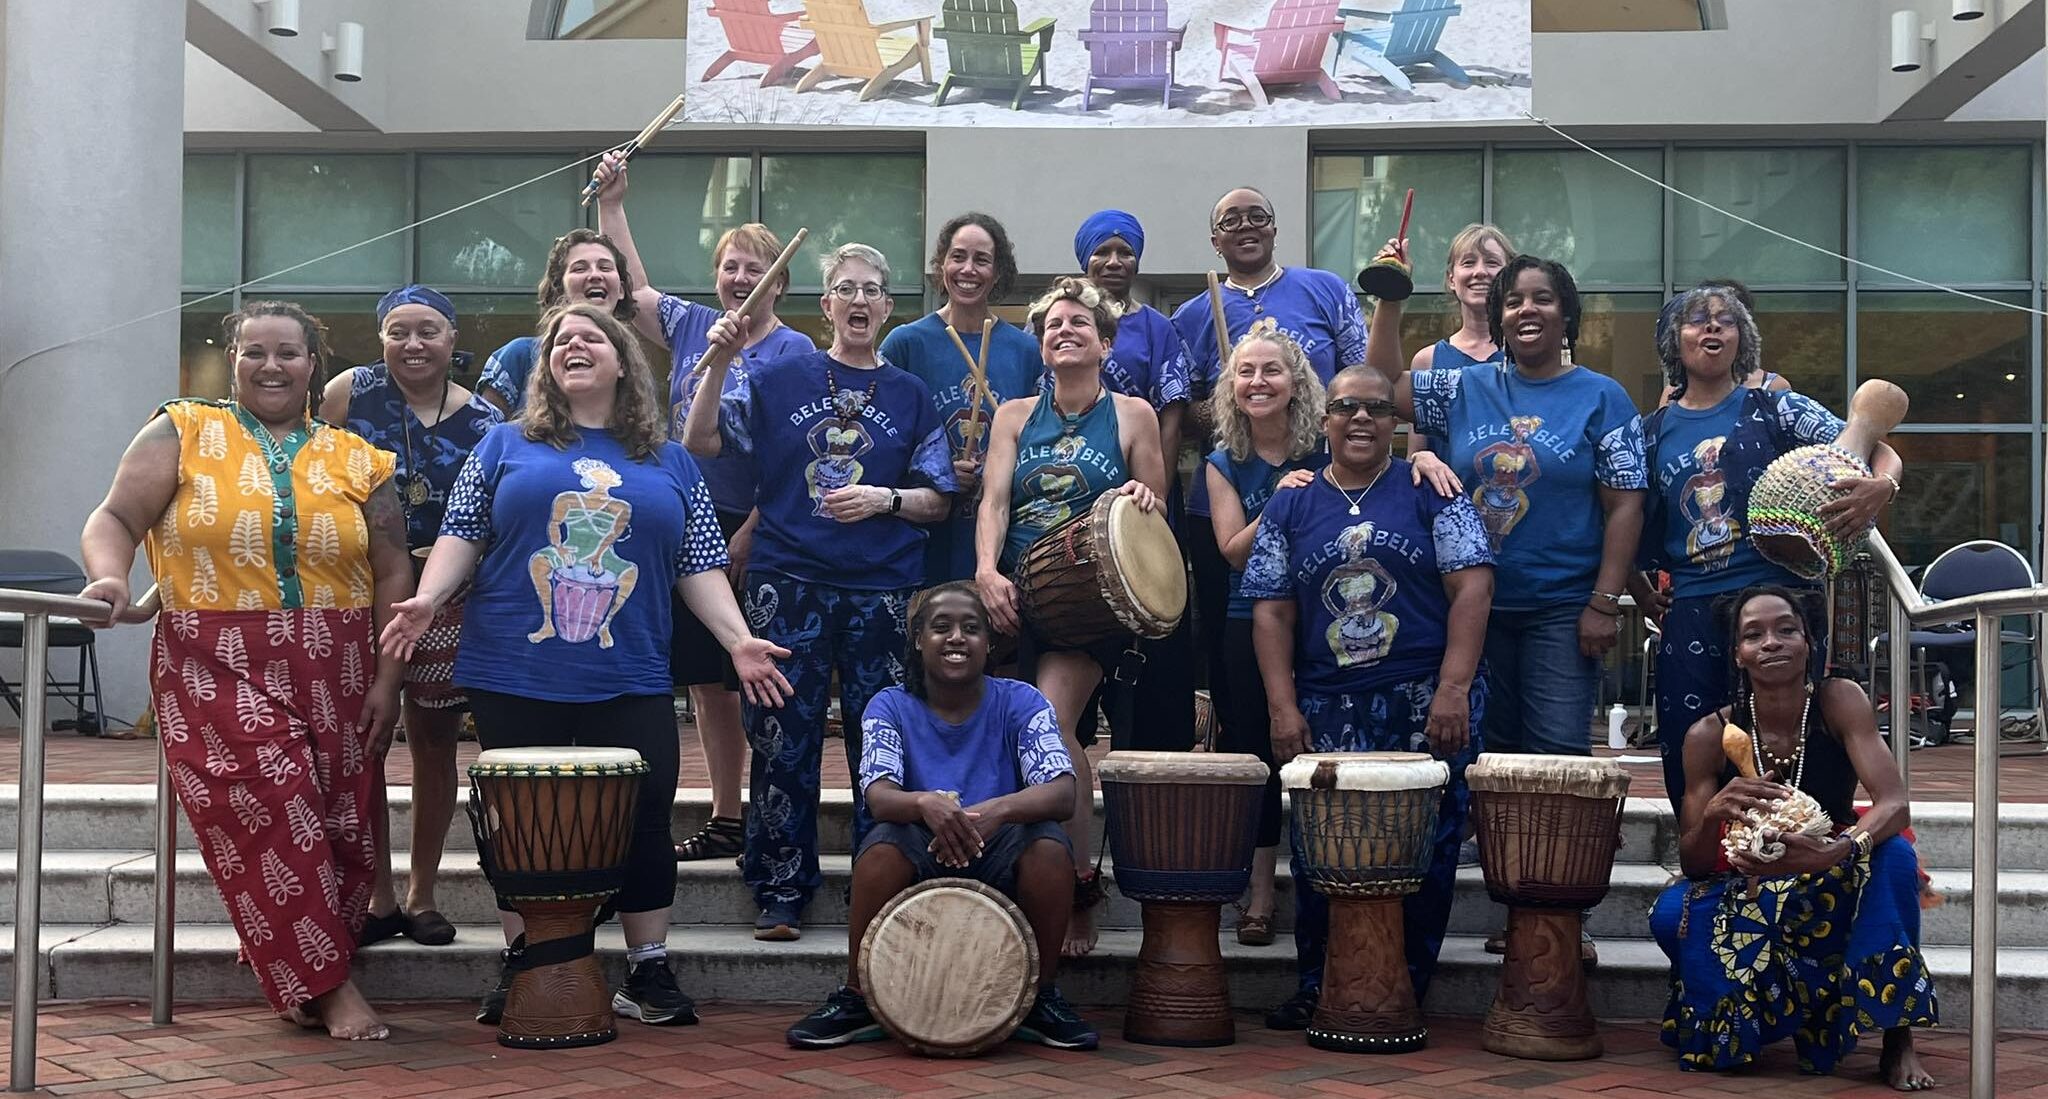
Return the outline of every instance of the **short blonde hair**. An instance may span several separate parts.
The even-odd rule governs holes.
[[[1027,323],[1034,335],[1042,339],[1045,321],[1052,307],[1063,301],[1072,301],[1089,310],[1105,347],[1114,342],[1122,310],[1112,298],[1089,279],[1072,276],[1062,276],[1053,280],[1048,289],[1029,305]]]
[[[784,244],[776,234],[762,223],[746,223],[726,231],[718,239],[711,255],[714,280],[727,250],[735,246],[756,256],[765,258],[771,264],[783,252]],[[776,281],[776,293],[778,297],[787,293],[790,285],[790,277],[786,267]]]
[[[1489,243],[1497,245],[1501,251],[1503,263],[1517,254],[1506,234],[1496,226],[1485,223],[1472,223],[1457,232],[1450,241],[1445,264],[1445,278],[1447,282],[1454,273],[1458,259],[1468,252],[1483,254],[1484,246]]]
[[[1313,451],[1323,443],[1322,423],[1326,393],[1301,345],[1281,329],[1273,318],[1267,316],[1254,323],[1250,330],[1236,342],[1210,396],[1211,413],[1220,443],[1236,462],[1248,459],[1253,451],[1249,416],[1235,404],[1233,378],[1239,357],[1254,343],[1268,343],[1278,348],[1288,369],[1291,385],[1288,412],[1289,459],[1297,459]]]
[[[546,442],[560,451],[579,439],[579,432],[570,414],[569,405],[548,364],[560,327],[571,317],[581,317],[597,326],[617,353],[621,371],[614,408],[607,426],[633,461],[649,459],[666,441],[666,410],[657,397],[651,369],[638,337],[609,311],[584,302],[573,302],[551,309],[539,325],[536,369],[530,373],[527,395],[518,421],[527,440]]]

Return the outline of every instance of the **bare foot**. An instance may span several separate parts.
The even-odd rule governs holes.
[[[1098,936],[1094,921],[1092,909],[1074,911],[1070,917],[1070,923],[1062,950],[1062,957],[1075,958],[1089,954],[1096,944]]]
[[[322,1029],[323,1025],[316,1013],[310,1010],[311,1006],[310,1003],[291,1006],[279,1013],[279,1018],[302,1028],[311,1029]]]
[[[338,1040],[359,1041],[385,1040],[391,1033],[350,980],[313,1001],[311,1005],[330,1037]]]
[[[1936,1086],[1933,1078],[1918,1059],[1910,1027],[1900,1027],[1886,1031],[1880,1062],[1880,1079],[1895,1090],[1914,1091],[1929,1089]]]

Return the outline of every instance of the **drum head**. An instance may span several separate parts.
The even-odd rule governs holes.
[[[623,748],[572,746],[543,746],[523,748],[491,749],[480,752],[472,767],[484,770],[561,771],[593,770],[612,771],[636,768],[643,764],[639,752]]]
[[[1186,608],[1188,579],[1178,543],[1161,513],[1142,511],[1130,497],[1118,495],[1110,502],[1109,545],[1114,567],[1112,582],[1119,580],[1132,605],[1164,628],[1155,633],[1137,631],[1148,636],[1163,636],[1177,626]]]
[[[1035,939],[1021,910],[1001,893],[977,881],[942,877],[910,887],[885,905],[869,926],[861,945],[858,968],[862,989],[877,1020],[912,1051],[930,1056],[971,1057],[1007,1039],[1028,1013],[1036,995],[1039,960]]]

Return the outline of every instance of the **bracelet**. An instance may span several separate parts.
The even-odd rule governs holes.
[[[1891,499],[1896,500],[1902,490],[1901,484],[1897,478],[1887,473],[1879,473],[1878,476],[1890,483],[1892,490]]]
[[[1591,596],[1595,598],[1607,600],[1610,604],[1618,609],[1621,605],[1621,596],[1617,594],[1607,593],[1596,589],[1591,592]]]

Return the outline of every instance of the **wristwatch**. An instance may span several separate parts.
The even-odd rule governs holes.
[[[901,490],[891,488],[890,493],[889,514],[899,514],[901,510],[903,499]]]

